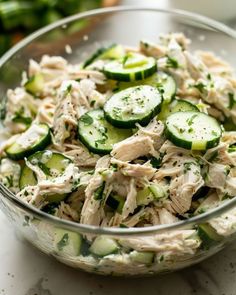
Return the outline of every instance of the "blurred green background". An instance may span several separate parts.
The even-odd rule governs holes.
[[[61,18],[80,12],[101,7],[117,4],[120,1],[112,0],[108,1],[100,0],[19,0],[15,1],[9,0],[0,0],[0,56],[8,49],[26,35],[36,30]]]

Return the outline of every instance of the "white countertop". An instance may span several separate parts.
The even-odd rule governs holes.
[[[236,242],[218,254],[207,260],[193,267],[171,274],[150,278],[128,279],[107,277],[103,277],[84,273],[65,266],[56,261],[52,258],[46,256],[18,237],[13,229],[4,215],[0,211],[0,239],[1,243],[0,252],[0,295],[107,295],[130,295],[134,294],[136,295],[148,293],[150,295],[193,295],[236,295]],[[124,0],[122,4],[157,4],[162,7],[167,7],[167,0],[150,0],[145,1],[133,0]]]

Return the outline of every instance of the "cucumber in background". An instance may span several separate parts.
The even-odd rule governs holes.
[[[80,12],[101,7],[105,5],[104,0],[91,0],[87,1],[81,0],[63,0],[65,1],[57,0],[26,0],[22,1],[6,0],[4,1],[0,1],[0,56],[18,41],[28,34],[42,27],[67,16]]]

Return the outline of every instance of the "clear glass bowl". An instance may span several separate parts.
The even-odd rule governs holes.
[[[196,263],[219,251],[227,242],[235,238],[236,222],[232,224],[232,228],[229,234],[223,237],[208,248],[191,244],[193,239],[176,239],[178,235],[197,228],[201,224],[205,224],[220,216],[236,206],[236,198],[213,210],[190,219],[173,224],[141,228],[101,228],[78,224],[54,217],[25,204],[1,185],[0,187],[1,199],[0,204],[3,211],[21,234],[39,249],[64,263],[73,267],[100,274],[126,276],[133,275],[138,276],[151,275],[176,270]],[[236,32],[221,24],[203,17],[180,11],[170,11],[151,8],[120,7],[109,9],[103,9],[76,15],[57,22],[36,32],[18,44],[4,55],[0,61],[0,97],[4,97],[7,88],[13,88],[20,83],[22,71],[27,70],[29,58],[39,60],[43,54],[63,56],[71,62],[78,62],[84,60],[90,53],[103,44],[111,41],[132,46],[136,46],[141,38],[156,41],[159,33],[182,32],[192,39],[191,49],[209,50],[226,59],[232,66],[236,67],[235,51],[236,45]],[[165,250],[160,250],[156,245],[143,250],[155,252],[154,261],[147,263],[147,256],[143,262],[143,256],[136,256],[129,254],[135,249],[125,248],[125,254],[115,253],[102,258],[88,253],[88,244],[81,242],[81,236],[89,239],[100,236],[111,237],[117,241],[119,245],[124,244],[124,240],[134,239],[143,240],[154,237],[164,244]],[[72,49],[72,54],[67,53],[68,44]]]

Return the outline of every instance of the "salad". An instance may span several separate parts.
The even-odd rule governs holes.
[[[236,81],[231,66],[210,52],[189,50],[190,42],[182,33],[173,33],[160,36],[159,43],[142,40],[137,48],[114,44],[100,48],[86,60],[77,64],[71,64],[59,56],[43,56],[40,61],[30,60],[28,72],[22,74],[22,84],[15,89],[9,89],[1,108],[4,140],[0,148],[1,161],[0,170],[0,181],[21,200],[49,214],[82,224],[105,227],[133,228],[175,223],[203,213],[220,205],[236,195],[236,134],[235,130],[236,118]],[[193,255],[200,249],[208,249],[218,241],[234,232],[236,224],[236,209],[195,228],[145,237],[128,237],[117,240],[110,237],[81,235],[60,229],[53,233],[53,242],[57,250],[67,254],[89,259],[90,266],[98,258],[102,265],[110,261],[123,261],[132,266],[137,263],[148,266],[186,255]]]

